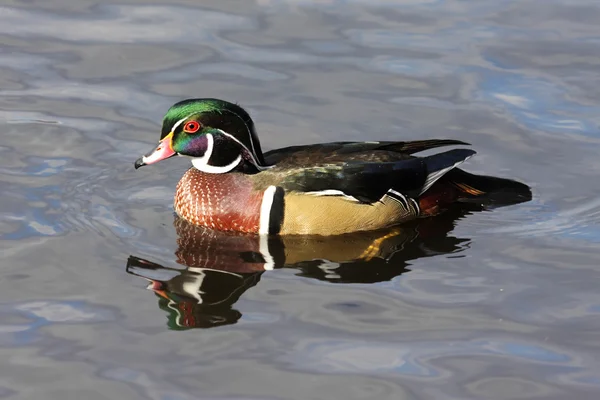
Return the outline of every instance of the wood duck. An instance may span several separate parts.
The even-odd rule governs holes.
[[[424,157],[415,157],[414,153],[450,145],[469,145],[462,141],[447,139],[433,139],[402,142],[388,141],[339,142],[294,146],[263,152],[252,120],[241,106],[222,100],[206,98],[184,100],[173,105],[164,116],[160,141],[155,149],[135,162],[135,169],[178,155],[191,157],[192,166],[183,176],[177,185],[173,207],[179,216],[194,224],[217,230],[264,234],[295,235],[334,235],[387,228],[416,218],[434,216],[458,201],[494,205],[505,205],[531,200],[531,192],[528,186],[512,180],[471,174],[456,167],[475,154],[474,150],[459,148]]]

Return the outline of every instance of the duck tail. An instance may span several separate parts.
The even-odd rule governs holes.
[[[475,203],[487,206],[498,207],[529,201],[532,199],[532,192],[528,185],[509,179],[480,175],[472,174],[457,168],[451,171],[447,176],[449,182],[459,190],[458,201],[466,203]]]

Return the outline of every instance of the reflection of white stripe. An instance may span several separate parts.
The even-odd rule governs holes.
[[[203,271],[194,276],[188,275],[193,281],[185,281],[182,285],[182,290],[188,294],[192,297],[196,299],[198,304],[202,304],[203,300],[201,296],[205,292],[201,291],[201,287],[206,276],[206,275]],[[188,277],[186,276],[184,279]]]
[[[192,158],[192,163],[195,168],[203,172],[217,174],[226,173],[230,171],[236,167],[240,163],[241,159],[241,154],[231,163],[225,166],[214,166],[209,164],[211,155],[213,151],[214,145],[214,138],[212,134],[208,133],[206,134],[207,142],[207,148],[204,155],[201,157]]]
[[[176,325],[181,326],[186,326],[182,323],[181,319],[182,320],[181,310],[177,307],[177,303],[172,300],[169,297],[167,307],[175,311],[176,316],[175,321]]]
[[[211,268],[193,267],[189,267],[188,266],[187,271],[193,272],[197,274],[205,274],[205,271],[210,271],[214,272],[215,270]],[[240,278],[244,276],[239,274],[227,271],[219,270],[217,270],[218,272],[223,274],[230,275]]]
[[[268,246],[268,236],[266,235],[260,235],[259,242],[259,250],[265,261],[264,265],[264,269],[267,270],[273,270],[275,266],[275,263],[273,258],[270,254]]]
[[[340,264],[338,263],[323,259],[321,259],[321,264],[318,265],[318,269],[319,268],[325,273],[324,277],[327,279],[339,279],[342,277],[336,271],[340,266]]]
[[[269,186],[264,192],[261,205],[260,212],[259,230],[259,234],[264,235],[270,234],[269,233],[270,215],[276,191],[276,186]]]

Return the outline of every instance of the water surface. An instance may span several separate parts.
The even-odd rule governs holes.
[[[600,6],[593,1],[527,1],[325,0],[189,1],[44,1],[5,1],[0,8],[0,86],[1,162],[0,245],[2,249],[0,352],[0,397],[24,399],[364,399],[597,399],[600,394],[600,297],[598,288],[600,225],[600,131]],[[343,263],[322,259],[344,243],[288,243],[321,256],[311,260],[308,253],[268,271],[257,257],[261,243],[207,235],[202,245],[187,251],[172,214],[173,187],[189,163],[179,158],[136,171],[132,162],[157,142],[162,115],[171,104],[186,97],[217,97],[241,103],[254,117],[264,149],[330,140],[404,140],[438,137],[468,141],[478,153],[464,167],[471,172],[509,177],[532,185],[533,201],[491,211],[452,214],[408,228],[368,263]],[[221,254],[231,271],[207,272],[203,268]],[[249,256],[239,265],[226,257],[235,245]],[[195,287],[201,303],[178,289]]]

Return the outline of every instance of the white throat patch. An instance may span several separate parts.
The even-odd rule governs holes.
[[[207,148],[205,153],[202,157],[198,157],[192,158],[191,162],[195,168],[203,172],[207,173],[220,174],[229,172],[239,165],[242,158],[241,154],[231,163],[227,165],[223,166],[214,166],[209,164],[211,155],[212,155],[214,147],[214,138],[212,134],[208,133],[206,134],[207,142]]]

